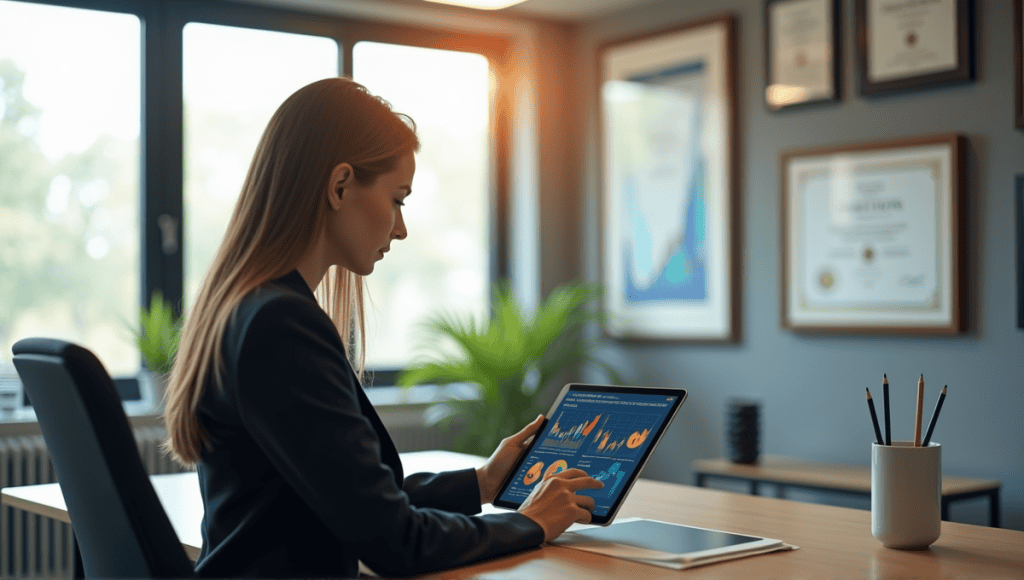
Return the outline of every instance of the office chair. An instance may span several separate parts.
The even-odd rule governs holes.
[[[27,338],[13,344],[14,364],[32,403],[66,502],[76,540],[80,550],[85,577],[120,578],[186,578],[195,576],[193,568],[151,484],[140,457],[132,432],[111,378],[93,352],[69,342],[43,338]]]

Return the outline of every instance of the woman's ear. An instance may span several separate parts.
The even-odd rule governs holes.
[[[354,170],[350,164],[346,163],[340,163],[332,171],[328,186],[327,194],[329,203],[334,210],[340,209],[344,195],[344,188],[354,181]]]

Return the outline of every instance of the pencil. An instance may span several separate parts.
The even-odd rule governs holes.
[[[919,378],[917,390],[915,422],[914,441],[914,446],[917,447],[921,446],[922,420],[923,408],[924,388],[923,373]]]
[[[878,445],[882,445],[883,441],[876,414],[872,398],[869,389],[866,388],[866,398],[869,410]]]
[[[947,391],[948,385],[943,387],[932,415],[923,441],[922,446],[928,446],[939,414]]]
[[[883,406],[884,422],[885,436],[884,445],[891,445],[890,409],[889,404],[889,385],[886,374],[883,374]]]

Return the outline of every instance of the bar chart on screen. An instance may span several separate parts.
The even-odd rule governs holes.
[[[579,449],[590,434],[600,419],[601,415],[592,416],[588,413],[576,412],[560,412],[553,425],[546,435],[542,444],[543,448],[575,450]]]
[[[614,457],[624,459],[632,459],[640,456],[649,440],[656,418],[648,414],[622,413],[615,413],[602,421],[585,455]]]

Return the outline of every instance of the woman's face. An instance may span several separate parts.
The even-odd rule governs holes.
[[[339,166],[342,172],[335,171],[339,178],[335,183],[341,186],[342,192],[329,225],[329,248],[333,255],[332,263],[342,266],[359,275],[369,275],[373,270],[376,262],[384,257],[393,240],[403,240],[407,235],[402,212],[403,201],[411,192],[411,185],[415,170],[415,160],[412,152],[400,157],[393,171],[380,175],[371,185],[364,185],[357,182],[346,164]]]

